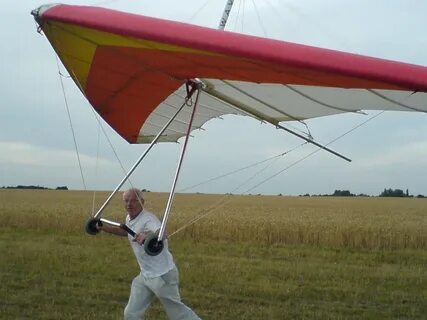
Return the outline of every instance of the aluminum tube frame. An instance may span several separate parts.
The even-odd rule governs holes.
[[[224,30],[226,25],[232,8],[234,3],[234,0],[227,0],[227,2],[224,9],[222,18],[221,19],[218,28],[220,30]]]
[[[110,224],[108,225],[114,226],[120,228],[124,230],[130,235],[133,237],[136,237],[136,232],[134,231],[125,224],[118,223],[113,221],[102,218],[100,218],[99,221],[101,221],[103,223]]]
[[[105,223],[112,226],[119,227],[122,225],[120,223],[109,220],[102,218],[98,219],[103,223]]]
[[[176,185],[179,175],[185,153],[190,135],[191,130],[198,103],[201,90],[202,83],[196,83],[197,89],[196,97],[193,109],[188,126],[187,133],[185,139],[184,144],[182,148],[180,157],[171,189],[163,218],[158,236],[158,242],[162,241],[165,233],[166,227],[175,193],[175,189]]]
[[[109,203],[113,197],[117,192],[123,185],[138,166],[158,140],[163,133],[168,127],[184,107],[186,106],[187,100],[182,104],[182,105],[172,117],[164,126],[141,156],[138,159],[119,184],[110,195],[94,216],[94,218],[97,218],[102,212]],[[191,98],[192,94],[191,92],[191,94],[185,99]]]

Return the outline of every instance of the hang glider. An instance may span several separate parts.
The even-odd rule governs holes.
[[[347,112],[359,112],[363,109],[414,111],[427,112],[427,68],[419,66],[291,43],[245,35],[94,7],[62,5],[47,5],[33,11],[36,20],[71,76],[94,108],[114,130],[130,143],[150,143],[187,95],[186,81],[199,78],[203,85],[198,110],[195,115],[191,130],[197,129],[211,119],[228,114],[246,115],[276,125],[284,121],[301,120]],[[185,136],[191,110],[184,109],[162,134],[158,141],[177,141],[180,137]]]
[[[167,223],[183,158],[191,131],[201,128],[208,120],[230,114],[249,116],[288,131],[281,123],[287,121],[296,121],[348,112],[358,113],[363,109],[427,112],[427,67],[408,64],[274,40],[256,37],[93,7],[62,5],[44,5],[32,12],[37,22],[75,82],[94,108],[113,129],[130,143],[151,143],[94,216],[86,223],[86,231],[92,235],[98,232],[96,225],[102,222],[121,227],[132,235],[132,230],[123,225],[99,217],[105,207],[150,150],[156,142],[173,142],[185,136],[180,158],[159,232],[146,241],[145,251],[152,256],[161,253]],[[301,138],[345,159],[350,160],[306,137],[293,132]],[[224,26],[233,1],[228,0],[220,26]]]

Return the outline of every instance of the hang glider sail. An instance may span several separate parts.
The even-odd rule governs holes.
[[[32,12],[41,29],[47,37],[71,76],[97,112],[129,143],[150,143],[179,107],[186,96],[188,89],[185,85],[189,79],[199,79],[203,85],[198,107],[190,130],[199,129],[208,120],[228,114],[247,115],[276,125],[284,121],[301,120],[347,112],[358,112],[362,110],[394,110],[427,112],[427,67],[408,64],[246,35],[94,7],[61,5],[44,5]],[[158,141],[176,141],[186,133],[191,111],[184,108],[161,135]]]

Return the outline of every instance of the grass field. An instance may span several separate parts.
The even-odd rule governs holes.
[[[427,310],[427,199],[333,198],[277,197],[263,196],[237,196],[199,195],[177,195],[169,226],[169,235],[211,207],[218,209],[170,238],[170,246],[180,271],[182,296],[185,302],[192,306],[203,319],[425,319]],[[0,190],[0,319],[121,319],[131,280],[139,271],[126,239],[104,234],[91,237],[82,231],[92,208],[93,196],[92,192],[54,191]],[[161,215],[166,202],[166,194],[147,193],[147,208]],[[113,220],[124,219],[119,196],[105,211],[105,216]],[[166,319],[160,305],[155,302],[146,319]],[[96,193],[95,209],[106,199],[107,193]]]

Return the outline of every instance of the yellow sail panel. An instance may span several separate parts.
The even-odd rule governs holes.
[[[211,52],[172,45],[151,41],[133,38],[101,31],[72,24],[53,21],[49,21],[44,25],[43,30],[55,49],[58,55],[73,78],[79,82],[82,89],[85,90],[90,69],[96,50],[98,46],[110,46],[149,49],[176,52],[196,53],[214,56],[220,55]]]

